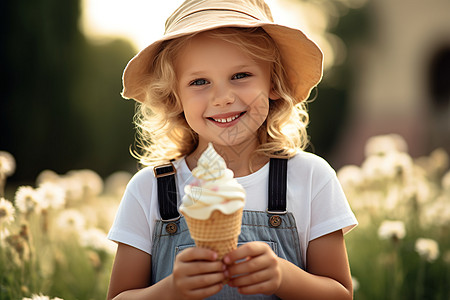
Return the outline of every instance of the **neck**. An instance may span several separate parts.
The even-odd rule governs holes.
[[[222,156],[226,163],[228,168],[234,172],[235,177],[240,177],[248,175],[258,170],[266,164],[269,160],[269,158],[261,155],[254,155],[254,152],[258,144],[256,140],[254,142],[230,146],[217,145],[213,143],[213,145],[218,154]],[[191,154],[186,157],[186,161],[188,166],[191,170],[197,166],[197,161],[207,146],[207,143],[199,143],[198,147]]]

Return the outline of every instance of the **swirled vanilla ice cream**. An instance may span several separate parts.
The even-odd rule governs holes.
[[[237,247],[237,242],[241,227],[242,217],[242,213],[245,202],[245,190],[236,180],[232,171],[228,169],[224,160],[215,150],[210,142],[208,147],[202,154],[198,161],[197,167],[192,172],[195,179],[191,184],[185,186],[185,192],[180,209],[186,220],[191,236],[194,240],[197,246],[211,249],[217,252],[220,260],[226,254]]]

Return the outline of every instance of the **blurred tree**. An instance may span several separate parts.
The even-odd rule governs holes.
[[[135,52],[131,45],[123,41],[113,41],[97,44],[87,41],[79,30],[80,0],[59,1],[55,0],[23,1],[1,1],[0,11],[1,27],[4,31],[0,55],[1,69],[0,136],[0,149],[8,151],[15,156],[17,163],[17,171],[11,180],[24,181],[33,180],[38,173],[44,169],[51,169],[61,173],[76,168],[91,168],[104,175],[115,170],[126,168],[133,162],[127,152],[133,138],[133,127],[131,123],[134,105],[120,100],[121,74],[126,62]]]
[[[136,170],[134,160],[129,153],[129,147],[134,143],[134,125],[132,124],[135,102],[124,100],[120,94],[122,88],[121,77],[124,67],[127,62],[135,52],[127,41],[115,39],[117,40],[106,40],[88,44],[84,50],[83,59],[80,60],[82,73],[75,81],[76,85],[74,101],[72,106],[76,114],[83,117],[76,123],[85,135],[84,142],[79,158],[79,165],[74,167],[90,167],[106,175],[118,170],[127,170],[132,171]]]
[[[326,29],[325,35],[333,49],[335,56],[340,57],[336,63],[324,72],[323,80],[311,97],[316,99],[309,104],[309,109],[311,122],[308,130],[311,137],[311,151],[324,157],[332,163],[334,147],[339,138],[349,114],[349,98],[353,82],[353,67],[352,63],[358,50],[358,45],[370,39],[369,14],[370,9],[368,4],[363,0],[340,0],[336,1],[314,0],[313,1],[307,0],[308,4],[313,5],[317,5],[324,13],[328,20],[328,26]],[[336,38],[343,42],[343,49],[336,44]]]

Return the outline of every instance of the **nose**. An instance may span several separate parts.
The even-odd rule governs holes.
[[[215,106],[224,106],[229,105],[235,102],[236,96],[232,88],[227,84],[221,84],[216,86],[214,89],[214,94],[212,100],[212,104]]]

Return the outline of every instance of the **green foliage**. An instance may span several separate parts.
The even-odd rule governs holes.
[[[100,43],[86,39],[79,30],[80,0],[40,0],[36,1],[2,1],[0,22],[4,33],[0,54],[2,98],[0,102],[0,127],[2,131],[0,139],[0,148],[13,153],[20,163],[11,181],[30,181],[45,167],[62,173],[74,168],[92,168],[105,176],[118,169],[130,169],[134,167],[133,161],[129,154],[129,147],[133,142],[133,131],[132,118],[134,110],[134,103],[123,100],[120,95],[122,72],[127,62],[136,52],[128,42],[121,40],[111,40]]]
[[[450,177],[448,153],[441,149],[437,149],[428,157],[424,157],[414,160],[406,153],[406,144],[401,137],[394,135],[373,137],[369,140],[366,147],[367,158],[361,166],[346,166],[339,170],[338,175],[351,205],[360,223],[358,227],[346,237],[348,253],[353,276],[358,282],[355,292],[355,299],[449,299],[450,295],[448,288],[450,281],[450,241],[448,237],[450,233]],[[423,244],[426,248],[420,247],[420,241],[424,237]]]
[[[42,294],[67,300],[86,299],[105,299],[115,250],[115,243],[106,240],[106,232],[111,225],[122,193],[131,175],[126,173],[118,173],[110,177],[104,182],[96,173],[89,170],[78,170],[61,175],[48,171],[41,173],[37,181],[38,187],[19,187],[14,198],[15,213],[14,223],[7,218],[10,213],[0,206],[0,211],[6,213],[0,215],[0,299],[20,299]]]
[[[355,280],[355,299],[449,299],[450,267],[450,242],[448,238],[450,226],[450,177],[448,153],[439,148],[428,156],[413,160],[408,154],[405,141],[397,135],[371,137],[366,146],[367,158],[361,166],[346,166],[338,171],[338,176],[359,222],[359,226],[346,236],[347,246],[352,273]],[[42,172],[37,179],[37,188],[19,188],[14,197],[15,221],[11,224],[8,211],[3,208],[0,220],[0,299],[18,299],[41,293],[65,299],[105,299],[114,252],[113,242],[106,241],[105,233],[110,227],[118,205],[121,194],[131,175],[118,174],[104,181],[94,172],[87,170],[77,170],[61,176],[49,171]]]
[[[333,65],[324,70],[323,78],[310,98],[315,99],[309,103],[310,124],[308,130],[311,140],[311,151],[330,160],[333,150],[336,146],[350,116],[350,95],[355,81],[354,74],[356,59],[359,56],[357,52],[360,45],[368,40],[372,34],[369,22],[369,15],[370,7],[365,0],[358,1],[338,0],[334,1],[316,0],[298,0],[316,8],[321,11],[327,23],[326,27],[321,35],[329,42],[336,60]]]

